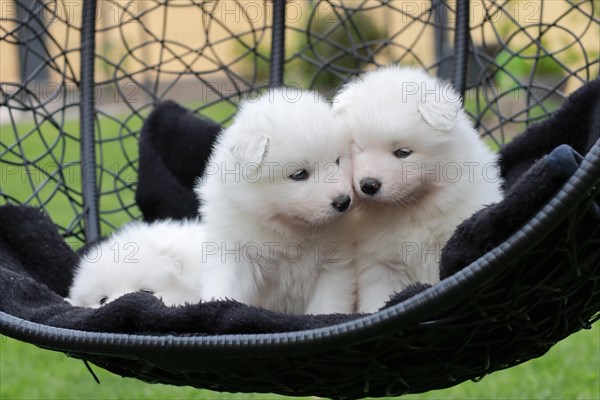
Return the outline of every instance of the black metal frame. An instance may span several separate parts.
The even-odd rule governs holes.
[[[95,28],[96,14],[96,0],[89,0],[83,3],[81,42],[81,88],[82,94],[80,110],[81,154],[82,191],[84,204],[85,236],[89,242],[97,240],[100,236],[99,212],[97,183],[95,171],[96,167],[96,153],[94,124],[95,112],[95,105],[93,93],[95,82],[95,76],[94,72],[96,48],[96,32]]]

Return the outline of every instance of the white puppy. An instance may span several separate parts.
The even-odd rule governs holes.
[[[415,282],[434,284],[439,281],[439,259],[443,246],[460,223],[485,205],[502,200],[497,164],[497,158],[480,139],[462,108],[460,98],[451,86],[431,77],[421,70],[391,66],[366,73],[360,78],[346,85],[336,97],[333,109],[353,138],[353,163],[354,187],[360,197],[360,233],[356,263],[358,271],[358,312],[373,312],[382,307],[392,294]]]
[[[97,308],[127,293],[142,291],[151,293],[162,300],[167,305],[182,305],[186,303],[195,303],[201,300],[198,272],[202,258],[200,243],[205,241],[204,230],[200,224],[194,221],[180,222],[167,220],[151,223],[133,222],[123,227],[107,239],[93,246],[85,252],[75,273],[68,300],[74,306]]]
[[[196,191],[202,202],[200,214],[212,241],[203,245],[202,295],[205,300],[229,298],[275,311],[298,314],[316,314],[353,311],[355,299],[355,276],[351,267],[352,247],[340,219],[351,206],[353,193],[350,153],[350,138],[341,131],[331,113],[330,105],[317,93],[283,88],[266,92],[259,99],[243,102],[233,124],[222,132],[214,149],[204,177],[198,184]]]

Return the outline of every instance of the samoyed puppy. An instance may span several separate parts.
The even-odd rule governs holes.
[[[343,226],[344,217],[353,206],[353,191],[350,152],[350,139],[332,115],[330,104],[317,93],[289,88],[278,88],[242,102],[232,125],[222,132],[215,145],[204,176],[198,182],[196,192],[202,202],[199,211],[211,240],[203,244],[202,295],[205,300],[231,299],[283,313],[302,314],[348,313],[353,311],[355,300],[355,272],[352,268],[352,236]]]
[[[162,300],[165,305],[172,306],[201,301],[198,272],[202,258],[201,248],[197,244],[206,240],[203,227],[197,221],[176,221],[166,220],[151,223],[135,222],[126,225],[108,238],[91,247],[83,255],[75,273],[70,289],[68,301],[75,306],[97,308],[127,293],[142,291],[150,293]]]
[[[439,261],[442,249],[458,225],[484,206],[502,200],[502,194],[496,155],[481,141],[463,109],[460,97],[450,85],[428,75],[422,70],[391,66],[368,72],[343,87],[334,100],[333,107],[336,117],[343,121],[344,129],[353,136],[352,154],[354,186],[360,201],[360,226],[356,257],[358,304],[358,312],[373,312],[382,307],[392,294],[416,282],[434,284],[439,281]]]

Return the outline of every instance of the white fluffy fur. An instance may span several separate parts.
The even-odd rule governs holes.
[[[207,300],[228,298],[280,312],[316,314],[353,311],[355,277],[351,265],[351,244],[340,218],[348,212],[338,212],[331,204],[340,196],[353,196],[350,154],[350,141],[332,116],[330,106],[317,93],[287,89],[267,91],[260,99],[243,102],[232,126],[224,130],[214,148],[205,177],[199,181],[196,191],[202,202],[200,213],[212,240],[205,245],[201,295]],[[288,176],[304,168],[311,174],[303,181],[290,180]]]
[[[439,257],[443,247],[459,223],[487,204],[499,201],[502,197],[496,163],[498,158],[482,142],[461,107],[460,98],[451,87],[428,75],[421,70],[392,66],[367,73],[343,88],[334,101],[334,110],[354,140],[353,151],[354,187],[360,199],[360,234],[356,261],[358,277],[358,312],[373,312],[383,306],[393,292],[397,292],[414,282],[434,284],[439,281]],[[365,178],[376,178],[382,183],[379,191],[371,195],[362,192],[360,182]],[[396,157],[393,152],[404,147],[414,152],[405,158]]]
[[[102,304],[110,302],[127,293],[142,291],[150,291],[167,305],[180,305],[197,302],[201,299],[199,283],[197,277],[202,255],[200,246],[194,243],[201,243],[205,240],[203,227],[196,221],[180,222],[166,220],[149,224],[140,222],[133,222],[123,227],[109,238],[90,248],[81,259],[72,284],[68,300],[76,306],[97,308]]]

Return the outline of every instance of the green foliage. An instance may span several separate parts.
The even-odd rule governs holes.
[[[302,66],[301,71],[308,86],[321,91],[327,91],[338,86],[343,82],[341,76],[360,70],[367,64],[373,61],[373,55],[384,36],[381,30],[370,16],[363,12],[357,12],[349,17],[344,15],[338,19],[318,17],[308,22],[307,30],[309,34],[302,36],[303,40],[302,47],[305,55],[318,62],[318,67],[309,62]]]
[[[293,58],[286,70],[286,83],[290,85],[315,89],[325,93],[337,87],[343,82],[342,78],[354,71],[360,70],[367,64],[373,61],[373,55],[380,46],[385,35],[370,15],[363,12],[358,12],[350,16],[337,14],[328,9],[328,12],[315,12],[310,19],[302,22],[303,26],[300,31],[286,31],[286,56]],[[237,45],[238,60],[231,67],[247,81],[263,83],[269,80],[270,43],[261,41],[252,48],[244,42]],[[293,56],[300,52],[301,57]]]
[[[549,54],[540,54],[538,58],[534,54],[528,55],[535,50],[531,49],[531,51],[526,51],[516,54],[506,50],[502,50],[496,57],[495,63],[499,66],[497,71],[494,76],[496,81],[501,88],[505,89],[519,85],[519,79],[528,79],[529,75],[539,76],[552,76],[558,81],[557,77],[565,74],[564,68],[558,60]]]
[[[270,43],[260,39],[257,43],[245,42],[249,39],[242,35],[237,39],[241,41],[235,43],[235,52],[236,56],[235,60],[230,67],[237,74],[247,82],[258,83],[263,83],[268,82],[269,78],[270,58]]]

